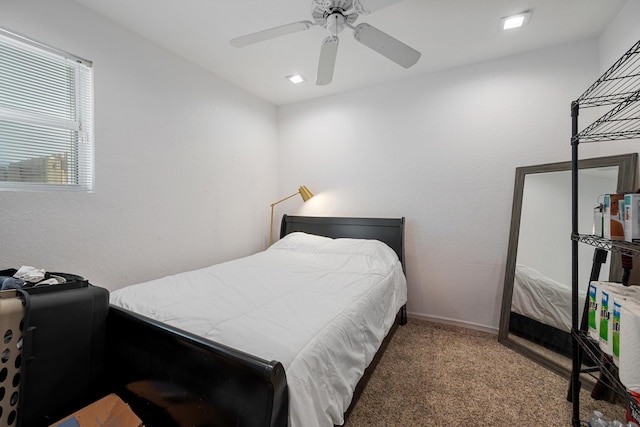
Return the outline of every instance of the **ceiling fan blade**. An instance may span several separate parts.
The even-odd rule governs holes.
[[[367,15],[370,13],[389,6],[396,3],[400,2],[402,0],[354,0],[353,3],[354,8],[362,15]]]
[[[292,23],[261,31],[235,38],[230,41],[230,44],[235,47],[242,47],[281,36],[307,30],[316,24],[309,21],[301,21]]]
[[[354,29],[354,36],[356,40],[405,68],[409,68],[419,60],[421,53],[378,29],[366,23],[358,24]]]
[[[334,71],[339,42],[338,36],[330,36],[325,38],[322,42],[316,80],[316,85],[326,85],[331,83]]]

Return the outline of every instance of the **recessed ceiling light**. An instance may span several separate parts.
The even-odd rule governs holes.
[[[285,77],[293,84],[298,84],[306,81],[307,79],[303,76],[300,74],[296,74]]]
[[[528,23],[531,15],[531,11],[525,11],[525,12],[518,14],[506,17],[500,18],[500,29],[504,31],[506,30],[518,28],[523,26]]]

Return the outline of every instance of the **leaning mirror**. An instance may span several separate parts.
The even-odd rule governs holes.
[[[571,370],[571,193],[571,161],[516,168],[516,175],[498,341],[560,374],[569,377]],[[604,194],[631,192],[635,191],[638,154],[630,154],[579,160],[579,233],[593,235],[594,209],[602,200]],[[579,280],[582,296],[588,286],[594,249],[586,245],[579,245]],[[599,280],[620,280],[621,270],[619,258],[613,256],[603,267]]]

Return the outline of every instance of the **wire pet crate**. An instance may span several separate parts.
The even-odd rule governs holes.
[[[21,372],[23,338],[22,333],[24,322],[25,310],[22,300],[15,291],[0,291],[0,333],[2,337],[2,342],[0,346],[0,425],[9,427],[17,426],[19,393]]]

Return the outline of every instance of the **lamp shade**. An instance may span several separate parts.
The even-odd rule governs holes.
[[[271,209],[270,230],[269,245],[271,245],[273,238],[272,239],[273,233],[273,225],[274,207],[278,204],[295,196],[298,194],[300,194],[304,202],[306,202],[314,196],[309,189],[305,186],[300,186],[298,192],[297,192],[278,201],[271,204]]]
[[[299,192],[304,202],[306,202],[311,198],[314,196],[306,186],[300,186],[299,188]]]

